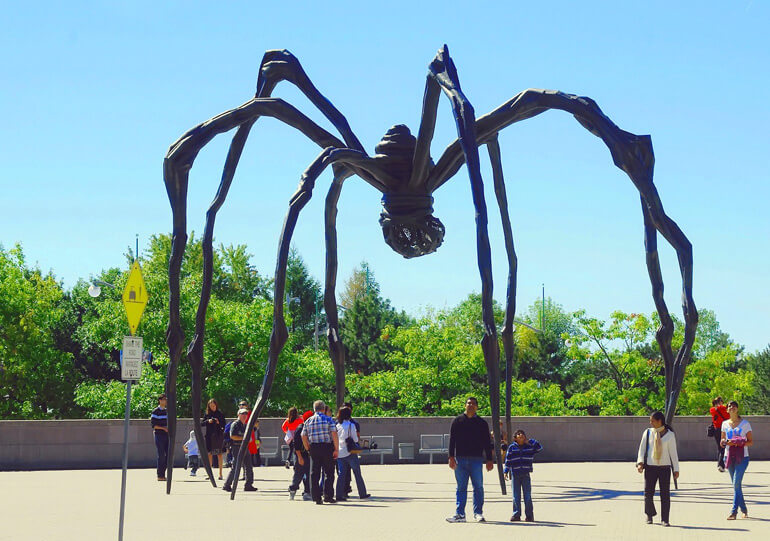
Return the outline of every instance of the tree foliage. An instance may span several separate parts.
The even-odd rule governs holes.
[[[128,329],[121,298],[128,272],[115,268],[103,270],[95,277],[116,287],[104,287],[100,298],[90,298],[84,279],[66,292],[53,276],[28,265],[20,245],[8,250],[0,247],[0,418],[123,417],[126,385],[119,378],[119,351]],[[371,268],[364,262],[352,274],[342,293],[341,336],[347,352],[347,396],[356,403],[357,415],[454,415],[462,410],[466,395],[477,395],[481,414],[490,414],[486,368],[480,344],[484,332],[480,295],[473,293],[452,308],[426,311],[417,320],[395,309],[382,294]],[[519,324],[514,333],[513,415],[646,415],[664,405],[664,369],[655,336],[659,316],[615,311],[605,321],[581,311],[568,312],[551,299],[537,300],[518,316],[535,330]],[[272,281],[259,274],[245,245],[218,246],[214,251],[212,294],[206,315],[203,379],[203,396],[216,398],[227,415],[232,415],[238,399],[253,400],[262,385],[272,324]],[[702,309],[691,362],[687,368],[677,414],[703,415],[716,394],[740,401],[744,413],[770,413],[770,347],[749,356],[721,329],[714,311]],[[322,285],[310,273],[300,254],[291,250],[287,271],[287,292],[293,300],[285,307],[291,336],[279,360],[265,415],[283,415],[291,405],[307,410],[315,399],[334,400],[334,372],[325,347],[313,350],[316,302]],[[132,414],[145,418],[155,406],[155,397],[162,391],[168,362],[167,348],[169,235],[155,235],[140,258],[150,298],[138,331],[153,358],[132,390]],[[184,255],[180,279],[182,327],[188,343],[193,334],[202,280],[202,246],[192,233]],[[190,370],[184,354],[179,369],[177,396],[180,415],[190,415]],[[683,324],[675,317],[674,348],[682,342]],[[497,302],[492,306],[498,330],[502,326],[504,311]],[[129,249],[127,263],[135,256]]]

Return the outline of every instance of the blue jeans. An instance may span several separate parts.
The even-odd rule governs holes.
[[[354,454],[350,454],[349,456],[337,459],[339,474],[336,486],[336,499],[347,499],[347,488],[350,478],[351,470],[356,479],[356,484],[358,489],[359,497],[363,497],[367,494],[365,484],[361,472],[358,456]]]
[[[736,513],[739,508],[743,513],[747,513],[747,509],[742,489],[742,480],[749,462],[749,457],[744,457],[739,464],[731,463],[728,469],[734,489],[734,496],[732,509],[731,513]]]
[[[482,457],[456,457],[457,466],[454,470],[457,484],[456,495],[456,515],[465,516],[465,509],[467,498],[468,481],[469,477],[473,487],[473,510],[475,514],[482,514],[484,499],[483,476],[483,466],[484,462]]]
[[[531,496],[531,480],[529,472],[523,472],[512,475],[513,507],[513,512],[514,516],[521,517],[521,504],[522,490],[524,501],[526,517],[533,519],[533,506]]]

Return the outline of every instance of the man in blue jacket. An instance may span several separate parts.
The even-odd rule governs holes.
[[[534,522],[534,515],[531,494],[531,485],[530,474],[533,470],[533,461],[534,455],[542,450],[541,444],[536,439],[527,439],[525,432],[520,429],[515,432],[514,441],[509,447],[506,454],[504,473],[508,479],[512,479],[513,516],[509,519],[513,522],[521,521],[521,502],[522,490],[524,497],[526,522]]]

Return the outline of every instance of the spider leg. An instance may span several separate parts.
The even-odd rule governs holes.
[[[501,130],[514,123],[540,114],[550,109],[557,109],[571,113],[584,128],[604,141],[610,152],[616,166],[626,172],[641,195],[645,225],[645,248],[654,301],[662,323],[656,335],[664,361],[666,374],[666,420],[670,423],[673,418],[686,367],[689,361],[698,321],[697,311],[692,295],[693,264],[692,245],[676,223],[666,215],[653,181],[654,157],[650,137],[637,135],[621,130],[606,116],[592,99],[549,90],[527,89],[490,113],[478,119],[475,126],[479,144],[487,142]],[[657,252],[656,233],[661,234],[677,253],[682,283],[682,304],[685,326],[683,342],[675,356],[671,345],[674,327],[663,297],[663,284]],[[434,191],[455,174],[467,158],[461,137],[449,145],[430,173],[427,185]]]
[[[506,382],[505,395],[505,425],[510,443],[512,434],[511,414],[514,342],[513,338],[516,303],[517,271],[517,257],[515,251],[510,219],[508,210],[507,199],[498,138],[495,136],[488,141],[487,146],[493,173],[495,194],[500,211],[509,270],[506,299],[506,307],[504,323],[501,333],[505,357],[505,378]]]
[[[280,237],[274,282],[273,325],[268,350],[268,359],[261,388],[246,426],[246,434],[250,434],[268,399],[272,386],[279,356],[288,338],[288,331],[284,317],[282,301],[285,291],[287,262],[293,233],[301,210],[311,198],[316,179],[332,163],[353,164],[366,168],[371,159],[363,153],[352,149],[328,147],[319,155],[302,175],[298,189],[291,199]],[[246,453],[246,445],[241,445],[234,467],[233,481],[231,499],[235,498],[241,465]]]
[[[337,205],[344,180],[351,173],[341,170],[335,177],[326,197],[325,210],[325,227],[326,261],[324,297],[324,307],[326,314],[328,327],[327,336],[330,355],[335,371],[336,405],[338,409],[344,403],[345,387],[345,352],[340,333],[336,297],[336,284],[338,264],[337,251],[337,234],[336,227]]]
[[[483,183],[480,170],[475,114],[472,106],[461,90],[458,76],[453,62],[449,55],[448,49],[445,44],[431,64],[429,74],[450,100],[458,132],[458,137],[469,173],[473,200],[476,213],[477,237],[477,255],[482,284],[482,316],[484,327],[484,336],[481,343],[487,369],[494,439],[494,450],[502,493],[506,495],[506,485],[503,473],[500,449],[500,429],[499,425],[500,405],[500,376],[499,363],[500,355],[493,310],[492,296],[493,286],[490,249],[487,224],[487,210],[483,190]]]
[[[309,78],[296,57],[286,49],[282,50],[268,50],[263,57],[260,67],[257,84],[256,97],[269,97],[276,85],[283,80],[291,82],[312,102],[337,129],[343,137],[347,147],[364,152],[364,148],[351,129],[346,118],[328,99],[321,94]]]
[[[180,297],[179,276],[187,239],[186,228],[186,198],[190,170],[199,151],[217,135],[238,127],[231,144],[216,197],[209,208],[202,242],[204,264],[202,289],[195,322],[195,334],[188,348],[188,358],[192,371],[192,404],[197,439],[200,446],[202,436],[197,422],[200,408],[201,373],[203,364],[203,347],[205,328],[205,316],[210,296],[213,264],[213,229],[217,212],[225,200],[238,164],[243,147],[252,125],[261,116],[271,116],[299,130],[322,147],[343,146],[341,142],[283,100],[257,98],[207,121],[190,130],[171,146],[164,161],[164,179],[172,209],[173,223],[172,249],[169,264],[169,324],[166,337],[170,356],[165,386],[165,391],[168,397],[168,415],[169,447],[173,449],[176,432],[176,382],[184,339],[179,313],[180,309]],[[167,465],[167,493],[170,493],[173,470],[173,454],[170,454]],[[216,486],[208,464],[203,461],[212,484]]]

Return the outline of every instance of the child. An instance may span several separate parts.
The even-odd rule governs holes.
[[[508,479],[512,479],[513,497],[513,515],[510,519],[511,522],[521,521],[521,497],[523,488],[524,497],[526,522],[534,522],[534,515],[531,494],[531,485],[530,474],[533,469],[533,456],[542,450],[541,444],[534,439],[527,440],[525,432],[520,429],[515,432],[514,439],[507,451],[504,472]]]
[[[188,456],[188,464],[190,468],[190,476],[197,476],[196,472],[200,465],[199,452],[197,443],[194,431],[190,431],[190,436],[188,441],[183,446],[184,451]]]

